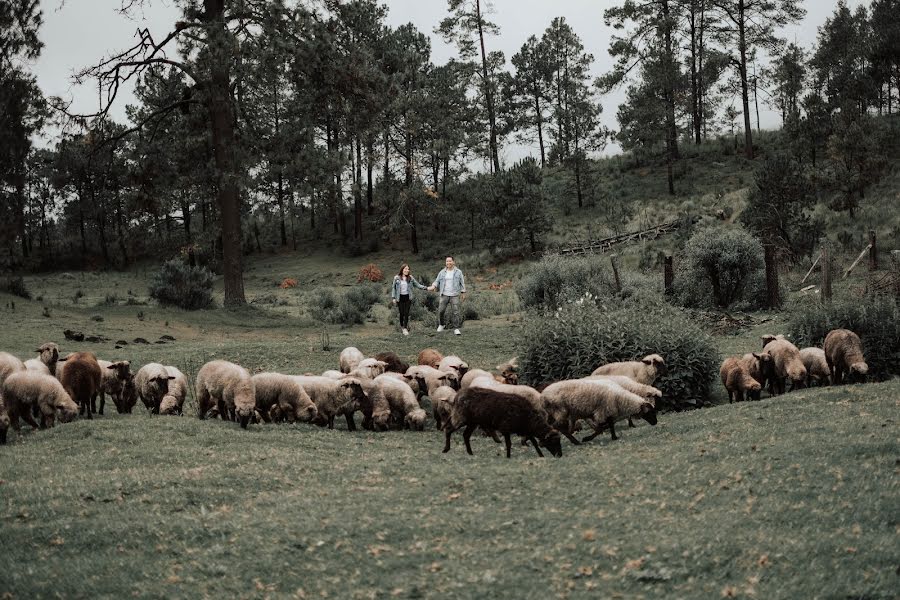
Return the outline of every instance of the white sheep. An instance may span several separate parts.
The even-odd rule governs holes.
[[[800,357],[807,371],[806,387],[808,387],[815,380],[820,386],[829,384],[830,378],[830,369],[823,349],[816,347],[808,347],[800,350]]]
[[[401,426],[420,431],[424,430],[425,423],[427,416],[425,412],[420,406],[416,399],[416,395],[407,384],[389,376],[381,375],[375,378],[375,382],[381,385],[385,397],[391,408],[391,412],[399,417]]]
[[[187,396],[188,388],[188,382],[186,376],[176,366],[166,365],[165,369],[170,378],[167,391],[161,400],[159,414],[162,415],[183,415],[183,406]]]
[[[828,333],[824,341],[824,350],[831,374],[832,382],[836,385],[843,384],[845,377],[848,381],[855,380],[863,380],[868,372],[868,367],[863,354],[861,340],[857,334],[847,329],[835,329]]]
[[[269,412],[273,407],[277,406],[280,413],[290,422],[298,421],[311,422],[316,418],[318,411],[314,403],[301,385],[291,376],[268,372],[252,375],[255,391],[256,407],[265,422],[270,422]]]
[[[450,355],[442,358],[439,363],[437,368],[442,371],[448,372],[452,371],[457,373],[461,379],[466,374],[469,369],[469,365],[458,356],[454,355]]]
[[[647,385],[652,385],[658,377],[667,373],[667,367],[663,358],[658,354],[651,354],[638,361],[634,361],[616,362],[603,365],[594,370],[590,375],[623,375],[629,377],[635,381]]]
[[[38,358],[32,358],[24,361],[24,365],[26,370],[35,372],[47,375],[52,375],[48,366]]]
[[[197,399],[199,406],[199,418],[204,418],[208,410],[216,404],[220,415],[224,420],[238,421],[245,430],[256,412],[255,390],[252,378],[246,369],[236,364],[222,360],[214,360],[203,365],[197,374],[196,383]]]
[[[167,394],[170,376],[164,365],[154,362],[146,364],[139,369],[134,378],[137,397],[152,414],[159,414],[162,398]]]
[[[445,424],[449,422],[450,417],[453,405],[456,399],[457,391],[447,386],[442,386],[437,388],[430,397],[432,405],[432,409],[437,429],[441,430]]]
[[[26,368],[24,363],[20,359],[13,355],[6,352],[0,352],[0,383],[1,385],[10,374],[20,371],[24,371]]]
[[[352,346],[343,349],[340,354],[339,359],[339,367],[341,372],[348,373],[356,368],[360,362],[366,358],[365,355],[357,348]]]
[[[347,373],[353,376],[372,379],[384,373],[388,363],[372,358],[367,358],[359,362],[359,363],[355,368]]]
[[[365,414],[367,410],[368,397],[364,392],[361,381],[357,378],[348,376],[340,379],[318,376],[307,376],[292,376],[303,388],[316,406],[318,413],[316,424],[327,425],[329,429],[333,429],[335,416],[339,414],[346,414],[352,407],[351,416],[354,410],[362,410]],[[351,428],[350,419],[347,428]],[[348,409],[347,404],[352,404]],[[351,427],[355,430],[355,424]]]
[[[43,344],[34,351],[40,354],[39,355],[38,359],[46,365],[51,375],[56,375],[56,369],[59,358],[59,352],[57,344],[52,342],[48,342]]]
[[[630,377],[623,375],[591,375],[586,379],[606,379],[615,382],[627,390],[644,398],[651,402],[656,408],[656,398],[662,398],[662,391],[650,385],[644,384],[636,381]],[[635,425],[630,417],[627,419],[629,427],[633,428]]]
[[[456,372],[442,371],[426,365],[416,365],[409,368],[405,375],[412,380],[416,380],[420,388],[420,395],[426,394],[430,396],[434,390],[443,385],[447,385],[455,389],[459,389],[459,379]]]
[[[541,394],[542,403],[550,416],[550,423],[575,444],[579,443],[572,435],[576,421],[580,419],[587,419],[595,424],[595,433],[583,441],[588,441],[601,433],[604,426],[609,427],[612,439],[618,439],[614,426],[615,422],[633,416],[639,416],[652,425],[656,425],[656,410],[652,403],[620,386],[612,381],[600,379],[581,379],[579,380],[566,380],[550,384]]]
[[[122,361],[112,362],[98,359],[98,363],[101,369],[100,405],[99,410],[99,414],[103,415],[106,394],[109,394],[118,412],[123,413],[124,402],[123,397],[128,381],[133,375],[130,370],[130,361]]]
[[[34,429],[53,426],[57,411],[62,422],[69,422],[78,415],[78,405],[74,402],[61,383],[54,376],[27,370],[23,370],[12,374],[6,378],[2,386],[2,394],[11,425],[18,431],[20,417]],[[33,415],[35,408],[39,410],[41,421],[40,426],[34,419]]]

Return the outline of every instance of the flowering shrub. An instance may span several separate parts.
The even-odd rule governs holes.
[[[296,287],[298,285],[298,281],[293,278],[284,278],[279,287],[283,289],[288,289]]]
[[[371,263],[361,268],[358,274],[357,282],[361,282],[363,281],[378,282],[383,281],[384,277],[382,270],[378,266],[373,263]]]

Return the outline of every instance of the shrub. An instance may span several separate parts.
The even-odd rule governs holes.
[[[3,289],[5,291],[13,295],[30,300],[32,296],[31,292],[28,290],[22,277],[9,277]]]
[[[688,307],[713,305],[725,309],[738,300],[754,300],[746,297],[747,283],[763,272],[763,250],[761,244],[751,235],[741,228],[717,228],[709,227],[697,231],[686,244],[681,272],[675,274],[680,300]],[[760,303],[765,302],[765,295],[759,298]]]
[[[679,309],[665,305],[635,304],[608,311],[592,302],[583,301],[565,304],[554,312],[547,311],[531,313],[525,324],[519,352],[522,376],[529,383],[536,384],[586,376],[599,366],[612,362],[639,359],[650,353],[661,354],[668,365],[668,374],[654,383],[664,392],[664,401],[669,402],[676,408],[703,402],[707,397],[719,364],[719,357],[711,338]]]
[[[608,257],[598,256],[568,257],[547,256],[532,267],[522,279],[516,289],[524,307],[555,308],[582,297],[587,293],[600,300],[620,301],[631,297],[641,288],[646,292],[642,278],[625,273],[620,267],[621,291],[617,291]]]
[[[830,330],[841,328],[849,329],[860,336],[866,360],[872,377],[876,379],[885,379],[893,375],[900,375],[900,307],[893,298],[881,296],[873,298],[834,300],[831,304],[818,301],[807,301],[798,304],[791,313],[788,329],[799,347],[810,346],[822,347],[825,337]]]
[[[293,278],[284,278],[280,284],[280,288],[284,289],[288,289],[296,287],[298,285],[298,281]]]
[[[345,297],[349,303],[360,311],[366,313],[371,307],[382,299],[382,293],[377,286],[367,284],[365,285],[359,285],[352,288],[345,293]]]
[[[312,317],[317,320],[326,323],[351,325],[356,324],[362,324],[371,307],[381,299],[381,294],[376,286],[367,285],[353,287],[340,297],[330,289],[318,288],[313,291],[310,303],[310,312]]]
[[[179,260],[175,259],[166,262],[154,276],[149,288],[150,296],[155,299],[161,304],[177,306],[187,310],[194,310],[209,307],[212,301],[213,274],[208,268],[199,266],[191,267]]]
[[[357,282],[369,281],[372,282],[378,282],[383,281],[384,277],[382,270],[378,266],[373,263],[371,263],[361,268],[358,273]]]

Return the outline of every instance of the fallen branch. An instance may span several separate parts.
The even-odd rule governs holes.
[[[846,279],[850,273],[862,259],[871,248],[873,246],[870,244],[865,247],[857,258],[843,274],[843,278]]]

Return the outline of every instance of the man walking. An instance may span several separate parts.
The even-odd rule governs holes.
[[[461,335],[460,327],[461,323],[460,300],[464,300],[466,293],[464,276],[456,266],[452,256],[448,256],[445,261],[445,268],[441,270],[432,284],[427,289],[431,291],[438,290],[440,295],[439,308],[439,325],[436,332],[442,332],[445,328],[445,314],[448,304],[451,308],[452,322],[455,335]],[[447,323],[449,327],[452,323]]]

